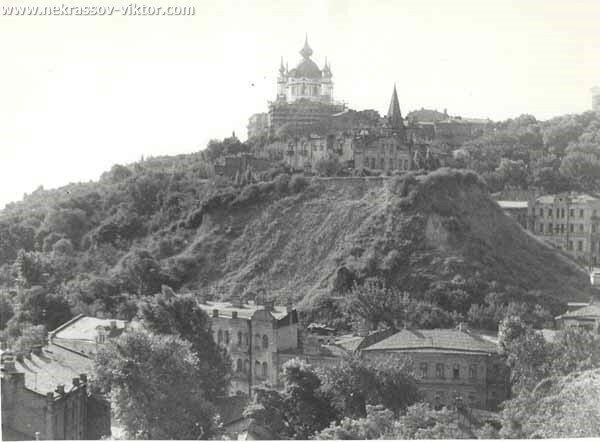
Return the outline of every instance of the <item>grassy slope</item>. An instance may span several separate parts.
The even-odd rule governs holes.
[[[207,216],[197,232],[192,244],[183,254],[201,260],[196,280],[190,286],[221,281],[242,291],[266,287],[282,294],[290,294],[308,308],[315,293],[334,286],[339,268],[346,266],[358,279],[376,274],[385,274],[413,293],[420,294],[435,281],[450,280],[458,274],[465,276],[477,273],[484,279],[538,290],[562,300],[587,299],[588,281],[585,272],[563,256],[524,231],[500,209],[473,175],[445,171],[421,177],[404,198],[400,184],[391,179],[383,185],[381,180],[321,180],[303,193],[244,209],[216,211]]]

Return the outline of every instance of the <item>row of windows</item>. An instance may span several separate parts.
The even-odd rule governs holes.
[[[566,224],[558,224],[554,225],[551,223],[547,223],[546,233],[552,234],[553,233],[565,233],[566,229]],[[576,228],[578,233],[584,233],[585,229],[584,224],[568,224],[570,234],[571,233],[575,233]],[[540,233],[544,233],[544,223],[539,223],[538,229]],[[592,223],[591,227],[592,233],[596,233],[597,229],[597,225]]]
[[[385,169],[386,162],[384,158],[379,158],[379,164],[377,164],[376,158],[372,158],[366,157],[365,160],[365,166],[374,169]],[[405,159],[400,159],[396,160],[391,158],[389,161],[390,169],[395,169],[408,170],[409,166],[409,160]]]
[[[320,87],[316,85],[308,85],[302,84],[300,85],[294,85],[290,86],[293,94],[296,95],[312,95],[314,96],[319,95],[320,91],[319,92]]]
[[[255,361],[254,376],[261,376],[265,378],[268,377],[268,366],[267,362],[262,362],[262,365],[259,361]],[[248,374],[250,371],[250,361],[248,360],[237,359],[235,369],[237,373],[244,373]]]
[[[230,330],[224,330],[219,329],[217,332],[217,340],[218,344],[222,344],[229,345],[231,340],[230,337]],[[263,335],[261,339],[260,334],[255,334],[254,339],[255,344],[255,348],[260,348],[262,341],[262,348],[267,349],[269,345],[269,339],[267,335]],[[240,330],[237,334],[237,345],[241,346],[244,345],[248,346],[250,344],[249,339],[248,333],[242,333]]]
[[[441,363],[435,363],[435,378],[445,379],[445,364]],[[429,371],[429,367],[427,363],[420,363],[420,374],[421,378],[427,378],[430,376]],[[452,379],[460,379],[460,365],[455,363],[452,367]],[[477,365],[472,363],[469,367],[469,379],[477,379]]]
[[[555,208],[556,218],[565,218],[565,208]],[[552,218],[554,213],[553,208],[546,209],[547,217]],[[576,213],[576,209],[569,209],[569,217],[574,218]],[[579,218],[583,218],[585,213],[584,209],[579,209],[578,214]],[[539,215],[542,219],[544,216],[544,208],[539,208]],[[592,212],[592,215],[595,216],[597,215],[597,211],[595,208]]]

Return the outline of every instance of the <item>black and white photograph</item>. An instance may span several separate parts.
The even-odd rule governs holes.
[[[600,1],[591,0],[0,0],[0,441],[73,440],[411,440],[600,438]]]

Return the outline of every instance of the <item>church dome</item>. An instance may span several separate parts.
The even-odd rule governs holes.
[[[315,62],[308,58],[304,58],[297,66],[296,68],[291,70],[290,73],[291,76],[297,78],[306,78],[319,79],[322,77],[322,73],[318,66],[317,66]]]

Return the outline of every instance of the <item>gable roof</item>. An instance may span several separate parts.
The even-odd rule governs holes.
[[[498,353],[498,348],[496,344],[476,333],[454,329],[413,330],[405,329],[391,336],[363,349],[363,351],[428,351],[432,350],[441,351],[476,353]]]
[[[251,319],[256,312],[265,310],[265,306],[258,304],[244,304],[239,306],[235,306],[230,302],[216,302],[208,301],[205,303],[199,303],[199,307],[206,312],[210,316],[212,316],[212,310],[218,310],[221,317],[231,317],[233,311],[237,312],[238,318]],[[271,316],[278,320],[285,318],[290,313],[285,306],[274,305],[273,310],[267,311]]]
[[[100,327],[110,332],[110,337],[120,334],[126,327],[128,321],[111,319],[104,319],[83,315],[79,315],[56,329],[50,333],[52,337],[60,339],[79,340],[94,342],[98,334],[98,328]],[[116,327],[113,329],[110,324],[113,323]]]

